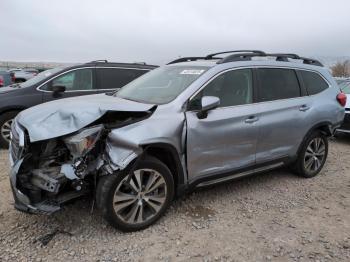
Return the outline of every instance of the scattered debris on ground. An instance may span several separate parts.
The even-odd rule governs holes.
[[[350,261],[350,136],[331,141],[328,161],[320,176],[310,179],[305,179],[295,176],[287,169],[282,169],[197,191],[175,202],[165,216],[153,226],[143,231],[132,233],[122,233],[109,226],[96,211],[90,215],[91,200],[79,200],[69,205],[58,213],[50,216],[25,214],[15,210],[12,205],[13,201],[8,179],[7,151],[1,150],[0,158],[0,261],[68,261],[215,261]]]

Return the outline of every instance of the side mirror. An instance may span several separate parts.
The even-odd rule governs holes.
[[[201,109],[197,114],[198,118],[202,119],[207,117],[208,113],[208,111],[212,110],[216,108],[220,105],[220,100],[218,97],[212,96],[203,96],[201,100]]]
[[[53,93],[57,94],[58,93],[62,93],[66,91],[66,87],[61,85],[56,85],[52,86],[52,89]]]

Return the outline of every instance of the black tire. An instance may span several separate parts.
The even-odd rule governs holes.
[[[328,138],[322,132],[318,131],[314,131],[307,137],[298,153],[298,158],[297,160],[292,167],[296,174],[302,177],[309,178],[315,177],[322,169],[326,161],[328,153]],[[320,162],[320,165],[312,171],[312,170],[306,168],[306,162],[305,158],[307,153],[307,149],[312,141],[317,138],[321,139],[324,145],[324,156]]]
[[[7,112],[0,115],[0,131],[1,131],[6,122],[7,122],[12,119],[14,119],[19,112],[17,111],[9,111],[11,112]],[[3,136],[2,132],[0,132],[0,147],[3,148],[8,148],[9,146],[9,141]]]
[[[104,218],[114,227],[122,231],[128,232],[141,230],[148,227],[154,223],[163,215],[170,205],[174,197],[174,179],[168,167],[155,157],[146,157],[145,159],[139,161],[135,170],[142,169],[152,169],[157,171],[164,178],[166,187],[167,187],[165,201],[163,205],[158,212],[154,216],[142,223],[127,223],[119,218],[114,208],[113,199],[118,186],[129,173],[130,167],[126,168],[125,171],[117,173],[113,175],[108,175],[100,178],[98,182],[96,193],[96,200],[97,206],[100,210]]]

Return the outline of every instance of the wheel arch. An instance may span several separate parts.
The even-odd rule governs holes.
[[[307,139],[312,133],[316,131],[320,131],[323,134],[328,137],[332,136],[334,131],[333,130],[332,126],[333,126],[331,122],[327,121],[325,121],[316,124],[309,129],[309,130],[305,135],[302,141],[299,146],[297,153],[298,156],[299,154],[301,149]]]
[[[185,177],[185,173],[183,167],[179,154],[176,148],[172,145],[165,143],[152,143],[154,144],[143,145],[143,150],[146,150],[145,155],[153,156],[164,163],[169,169],[173,175],[174,179],[175,188],[175,192],[181,192],[186,180]]]
[[[308,132],[306,136],[310,135],[313,132],[317,130],[321,131],[324,135],[328,136],[332,136],[334,131],[332,127],[333,126],[331,122],[327,121],[323,121],[325,122],[321,122],[313,126]]]
[[[0,115],[10,112],[16,111],[19,112],[28,108],[21,106],[14,106],[12,107],[7,107],[1,108],[0,113]]]

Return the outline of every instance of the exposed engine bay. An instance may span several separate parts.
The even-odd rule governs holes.
[[[19,171],[16,177],[16,188],[30,199],[31,206],[39,210],[45,213],[51,213],[60,209],[60,204],[81,196],[91,193],[95,188],[98,177],[111,174],[120,168],[111,161],[106,151],[106,140],[112,129],[116,129],[142,120],[150,116],[152,111],[145,112],[108,112],[99,119],[88,126],[72,134],[47,140],[29,143],[29,138],[25,139],[26,143],[23,147],[23,162]],[[11,152],[19,148],[16,144],[16,139],[13,138]]]

